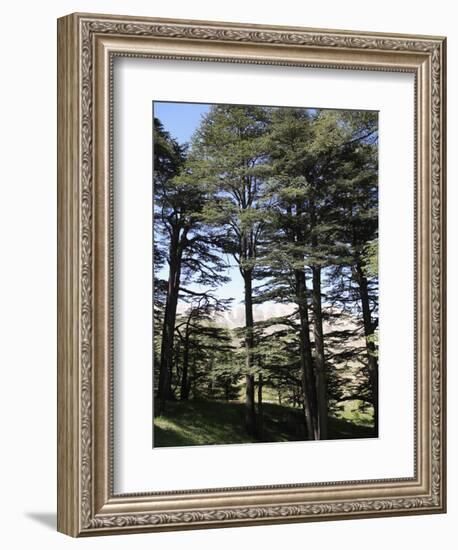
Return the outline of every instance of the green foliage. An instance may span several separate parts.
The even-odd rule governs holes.
[[[364,266],[365,272],[368,277],[378,277],[378,239],[374,239],[368,243],[364,248]]]
[[[242,271],[254,270],[258,244],[265,221],[264,180],[269,171],[265,139],[268,119],[267,109],[260,107],[218,105],[212,107],[195,133],[191,145],[191,154],[193,165],[201,183],[211,189],[211,195],[203,210],[203,218],[214,231],[215,238],[221,250],[230,255],[238,262]]]

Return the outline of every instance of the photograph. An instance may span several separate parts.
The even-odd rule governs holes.
[[[378,112],[306,107],[193,103],[153,101],[153,343],[154,365],[153,447],[163,447],[364,438],[378,438]]]

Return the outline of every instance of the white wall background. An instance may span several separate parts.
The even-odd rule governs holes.
[[[403,543],[417,550],[434,547],[447,549],[453,547],[458,517],[457,476],[457,398],[449,398],[449,513],[445,515],[351,521],[155,534],[75,540],[55,532],[56,490],[56,228],[56,17],[75,11],[234,21],[448,36],[449,158],[449,327],[450,341],[448,387],[452,392],[458,385],[454,336],[458,328],[455,313],[456,298],[458,218],[452,209],[457,206],[457,135],[453,127],[457,118],[458,72],[458,34],[453,2],[447,0],[385,1],[372,4],[361,0],[304,2],[289,0],[270,4],[263,0],[232,0],[226,3],[203,0],[171,0],[167,2],[100,0],[29,2],[18,0],[3,6],[1,34],[2,75],[0,110],[1,170],[0,229],[1,256],[0,279],[0,362],[2,377],[0,388],[0,428],[1,432],[0,475],[1,541],[4,548],[29,548],[64,549],[72,547],[142,549],[157,545],[167,550],[182,545],[189,549],[247,547],[252,543],[268,548],[283,546],[352,549],[360,545],[373,550],[399,547]]]

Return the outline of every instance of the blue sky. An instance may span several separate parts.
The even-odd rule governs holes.
[[[201,103],[185,103],[163,102],[153,102],[153,108],[154,116],[158,118],[162,123],[167,131],[181,144],[190,140],[193,133],[199,124],[202,116],[209,111],[210,105]]]
[[[153,116],[157,117],[163,125],[166,131],[181,144],[189,142],[195,130],[199,126],[202,116],[209,111],[211,105],[202,103],[153,102]],[[224,260],[231,264],[226,273],[232,280],[228,283],[219,287],[214,293],[222,298],[235,298],[234,305],[243,299],[243,281],[236,263],[232,257],[224,256]],[[168,267],[164,265],[164,268],[157,274],[160,278],[167,279],[168,275]],[[193,284],[187,286],[195,291],[204,290]]]

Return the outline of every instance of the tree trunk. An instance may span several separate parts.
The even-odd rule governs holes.
[[[313,288],[312,297],[314,317],[314,337],[316,357],[316,379],[317,403],[319,438],[320,440],[327,439],[328,409],[327,396],[327,385],[325,359],[321,295],[321,268],[317,266],[312,267],[313,281]]]
[[[157,396],[159,400],[159,414],[163,413],[166,400],[171,398],[171,378],[173,355],[174,333],[181,272],[182,248],[179,242],[179,232],[175,231],[172,237],[170,247],[170,263],[168,284],[161,345],[160,370]]]
[[[355,267],[356,280],[359,287],[359,291],[363,315],[363,319],[365,339],[370,381],[372,389],[372,393],[374,412],[374,430],[377,437],[378,435],[379,426],[378,395],[378,362],[376,354],[376,346],[374,340],[375,327],[371,317],[369,297],[367,278],[364,274],[361,263],[358,261]]]
[[[209,396],[210,394],[210,399],[213,399],[213,378],[210,376],[208,383],[208,387],[207,385]],[[213,373],[214,362],[213,358],[210,358],[208,365],[208,371],[209,373]]]
[[[190,384],[188,379],[189,361],[189,329],[187,327],[184,340],[183,361],[183,368],[181,384],[180,393],[180,400],[188,400],[190,391]]]
[[[298,305],[300,318],[300,349],[301,375],[303,398],[303,405],[307,432],[309,439],[318,439],[319,435],[316,414],[316,387],[313,369],[313,359],[311,351],[310,332],[308,314],[305,274],[303,270],[295,270],[296,301]]]
[[[258,433],[258,437],[262,439],[263,431],[263,378],[262,373],[259,373],[258,378],[257,406],[258,420],[257,425]]]
[[[253,349],[254,345],[253,334],[253,316],[252,293],[252,269],[243,270],[245,306],[245,337],[246,359],[246,378],[245,407],[245,421],[247,433],[255,438],[256,436],[255,390],[254,375],[252,374],[253,364]]]
[[[192,391],[192,398],[195,399],[197,398],[197,389],[196,378],[197,380],[196,371],[196,360],[195,355],[193,358],[191,370],[191,380],[189,385]]]

